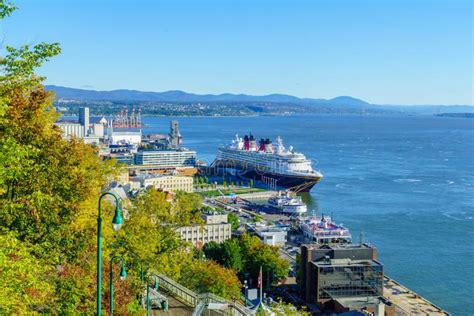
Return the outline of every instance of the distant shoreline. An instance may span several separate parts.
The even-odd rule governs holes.
[[[474,118],[474,113],[441,113],[439,114],[435,114],[435,116],[442,117],[460,118]]]

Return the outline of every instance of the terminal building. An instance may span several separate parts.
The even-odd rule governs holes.
[[[341,244],[329,245],[308,244],[301,246],[300,277],[299,282],[302,298],[309,304],[316,304],[320,309],[337,311],[351,310],[362,301],[367,301],[367,306],[358,307],[362,310],[371,307],[380,313],[380,309],[390,308],[390,302],[385,302],[383,298],[384,274],[383,264],[376,260],[377,254],[376,248],[366,244]]]
[[[149,151],[139,151],[135,156],[135,165],[150,165],[158,167],[166,168],[185,167],[194,167],[196,164],[196,152],[194,151],[182,149],[176,150]]]
[[[182,240],[192,243],[196,248],[201,248],[208,242],[213,241],[217,243],[222,243],[227,240],[231,238],[232,230],[231,225],[228,221],[227,214],[203,214],[202,216],[206,224],[198,225],[200,224],[189,226],[181,227],[176,230]]]

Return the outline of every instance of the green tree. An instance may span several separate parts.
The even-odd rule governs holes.
[[[53,107],[54,95],[44,89],[41,77],[35,75],[35,69],[60,52],[59,45],[41,43],[33,46],[7,47],[0,58],[0,243],[0,314],[21,314],[30,313],[69,314],[90,312],[95,306],[96,238],[97,199],[120,170],[113,161],[101,161],[96,149],[78,140],[67,141],[62,139],[60,130],[54,123],[58,116]],[[135,199],[129,206],[129,215],[122,230],[115,234],[110,225],[103,225],[103,262],[108,263],[111,255],[120,254],[125,256],[130,276],[126,281],[116,283],[116,313],[123,314],[137,311],[136,296],[143,291],[138,276],[139,267],[144,266],[147,270],[165,274],[193,288],[206,290],[230,298],[239,298],[240,285],[234,270],[221,267],[216,262],[195,260],[189,244],[183,242],[175,231],[176,227],[200,222],[201,196],[179,191],[171,202],[163,191],[149,190]],[[113,206],[104,199],[103,212],[103,223],[111,223]],[[0,18],[9,16],[15,7],[0,0]],[[103,264],[104,305],[108,296],[107,283],[108,264]],[[234,249],[229,247],[229,265],[239,266]]]
[[[226,267],[233,269],[237,272],[241,272],[243,269],[243,263],[241,255],[241,251],[240,246],[238,241],[234,239],[229,239],[224,242],[222,248],[222,254],[223,252],[222,260],[222,264]]]
[[[38,259],[31,252],[31,245],[20,241],[10,232],[3,232],[0,235],[0,265],[0,291],[0,314],[5,315],[18,315],[31,313],[31,311],[48,312],[49,310],[50,301],[54,299],[54,288],[49,279],[54,266],[46,264]]]
[[[242,256],[244,264],[244,271],[251,275],[257,276],[261,266],[265,277],[267,273],[271,276],[271,281],[279,281],[287,277],[289,269],[289,263],[280,257],[278,247],[276,247],[261,243],[258,237],[244,234],[239,237],[239,244],[242,252]],[[268,281],[264,278],[264,285]]]
[[[206,243],[203,248],[203,251],[207,258],[211,259],[222,264],[222,263],[223,262],[219,261],[222,257],[222,253],[223,253],[221,244],[218,244],[218,243],[214,241],[209,241],[211,242]]]
[[[112,161],[103,162],[99,159],[96,149],[75,140],[68,142],[62,139],[60,130],[53,124],[58,116],[52,103],[54,97],[52,93],[45,91],[42,82],[43,78],[34,73],[35,69],[60,52],[59,45],[41,43],[33,46],[25,45],[18,48],[7,46],[0,60],[0,149],[0,234],[3,239],[13,234],[31,256],[31,260],[51,269],[37,271],[41,280],[47,282],[54,290],[54,295],[43,304],[33,304],[29,312],[46,311],[51,314],[87,311],[94,305],[93,278],[95,267],[94,255],[95,217],[98,195],[112,177],[115,166]],[[0,18],[11,14],[13,6],[1,1],[0,6]],[[42,295],[30,290],[23,300],[33,300]],[[15,283],[3,284],[5,293],[14,290]],[[22,307],[11,300],[7,307],[14,311]],[[111,228],[105,227],[103,235],[111,235]],[[1,268],[9,263],[1,263]]]
[[[232,213],[228,213],[228,221],[231,225],[233,231],[238,229],[240,226],[240,220],[238,216],[236,214]]]
[[[267,274],[270,282],[276,282],[287,277],[289,266],[288,262],[279,256],[278,248],[261,243],[259,238],[255,236],[251,236],[247,234],[243,234],[237,239],[230,239],[221,244],[213,242],[208,243],[204,246],[203,250],[207,258],[211,259],[226,267],[231,268],[238,272],[240,276],[247,274],[255,276],[259,273],[260,267],[262,267],[264,278],[264,283],[267,287]]]
[[[166,193],[153,189],[147,191],[135,200],[130,209],[130,218],[126,221],[126,226],[115,235],[114,246],[116,252],[127,254],[129,258],[136,266],[142,265],[149,269],[164,274],[175,279],[179,278],[182,266],[191,262],[192,256],[190,245],[181,240],[174,228],[201,218],[196,216],[194,201],[187,194],[177,194],[173,202],[168,201]]]

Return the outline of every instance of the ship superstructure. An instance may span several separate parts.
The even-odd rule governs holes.
[[[299,226],[303,234],[306,238],[312,242],[323,244],[347,243],[351,243],[352,237],[348,229],[340,225],[335,224],[329,217],[323,215],[320,217],[314,216],[312,217],[302,218],[299,223]]]
[[[246,135],[242,138],[237,135],[230,145],[223,146],[219,147],[217,157],[215,164],[239,170],[239,174],[250,178],[254,178],[276,186],[274,187],[296,188],[296,191],[308,191],[323,177],[319,171],[313,170],[311,162],[304,154],[294,151],[293,147],[285,148],[282,139],[278,137],[275,145],[268,139],[262,139],[258,142],[251,133],[250,136]]]

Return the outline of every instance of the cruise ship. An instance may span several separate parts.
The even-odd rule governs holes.
[[[294,151],[293,147],[285,148],[282,139],[278,137],[275,145],[268,139],[261,139],[258,143],[254,136],[251,134],[240,138],[237,134],[230,145],[219,146],[216,160],[213,167],[223,167],[233,169],[240,175],[253,179],[262,181],[275,187],[291,188],[291,190],[301,192],[308,191],[323,177],[319,171],[313,170],[310,160],[306,158],[304,154]]]

